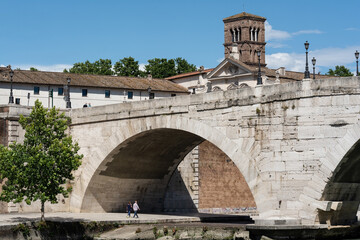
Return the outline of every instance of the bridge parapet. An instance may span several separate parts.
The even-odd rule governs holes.
[[[269,103],[279,101],[284,101],[297,99],[336,95],[348,95],[360,93],[360,77],[341,77],[317,80],[306,80],[282,84],[261,86],[253,88],[243,88],[234,90],[222,91],[193,95],[179,96],[154,100],[140,101],[128,103],[122,103],[89,108],[73,109],[69,112],[73,125],[95,122],[118,120],[161,115],[171,115],[214,110],[236,106],[246,106]]]

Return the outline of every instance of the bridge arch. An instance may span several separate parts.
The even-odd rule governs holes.
[[[90,184],[97,183],[97,189],[102,189],[101,177],[104,176],[112,177],[112,169],[121,169],[124,167],[118,162],[115,164],[113,160],[123,153],[118,150],[127,148],[128,157],[137,151],[136,146],[131,142],[151,142],[151,136],[158,135],[165,135],[172,144],[179,140],[180,149],[171,156],[176,160],[169,166],[170,170],[175,168],[186,154],[194,147],[202,141],[207,140],[216,146],[226,154],[234,163],[244,177],[252,193],[256,203],[260,200],[261,196],[258,197],[256,189],[259,183],[259,174],[251,157],[245,151],[254,144],[254,141],[248,140],[240,144],[233,141],[220,131],[199,121],[193,119],[172,115],[170,116],[161,116],[141,118],[117,122],[95,123],[89,130],[95,135],[104,129],[112,133],[105,140],[92,147],[87,154],[83,164],[78,171],[83,173],[77,175],[70,200],[70,211],[76,212],[85,211],[90,209],[101,212],[112,210],[104,209],[98,205],[98,199],[89,192]],[[165,176],[169,173],[162,172],[154,173],[149,173],[148,182],[150,186],[156,177],[151,174],[163,174],[165,181],[170,180]],[[169,154],[168,149],[164,148],[164,155]],[[151,189],[152,193],[157,190],[161,193],[162,189]],[[128,184],[131,188],[131,182],[123,181],[123,184]],[[142,189],[138,189],[139,192],[147,190]],[[131,165],[131,160],[126,163]],[[160,160],[155,164],[161,164]],[[155,149],[153,145],[150,149]],[[128,172],[130,175],[135,173]],[[135,176],[128,176],[132,178]]]
[[[302,196],[305,203],[312,207],[314,215],[307,217],[312,218],[321,223],[342,224],[349,224],[356,220],[356,216],[360,201],[360,122],[349,128],[344,136],[334,141],[327,150],[326,156],[320,160],[321,164],[320,171],[316,174],[305,188]]]

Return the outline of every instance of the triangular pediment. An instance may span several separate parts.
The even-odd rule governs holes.
[[[210,81],[212,79],[225,78],[229,78],[237,76],[252,74],[252,70],[245,64],[235,60],[231,58],[225,58],[214,70],[208,73],[207,77]]]

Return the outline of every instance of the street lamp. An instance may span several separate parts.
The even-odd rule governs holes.
[[[258,62],[258,74],[257,81],[257,85],[262,85],[261,70],[260,59],[261,55],[261,51],[259,50],[257,50]]]
[[[69,76],[67,79],[67,95],[66,108],[71,108],[70,93],[70,85],[71,79]]]
[[[10,67],[10,73],[9,71],[10,79],[10,93],[9,100],[9,104],[13,104],[14,103],[13,90],[13,78],[14,72]]]
[[[315,79],[315,68],[316,60],[314,56],[312,60],[313,68],[313,79]]]
[[[308,64],[308,52],[309,44],[307,40],[304,44],[305,45],[306,53],[306,64],[305,71],[304,75],[305,74],[304,78],[306,79],[310,78],[310,74]]]
[[[356,76],[359,76],[358,65],[359,52],[356,50],[355,54],[356,60]]]
[[[152,90],[150,86],[149,86],[147,90],[149,99],[151,98],[151,90]]]

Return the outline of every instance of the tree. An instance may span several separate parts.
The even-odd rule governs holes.
[[[33,67],[30,67],[30,71],[37,71],[39,70]]]
[[[190,72],[192,72],[196,71],[196,66],[193,64],[189,64],[186,60],[179,57],[175,59],[176,67],[176,73],[179,74]]]
[[[353,75],[350,71],[349,69],[342,65],[340,66],[336,65],[338,66],[335,66],[335,70],[331,69],[330,68],[327,74],[328,75],[335,76],[339,76],[343,77],[348,76],[353,76]]]
[[[86,74],[105,75],[113,75],[112,67],[112,63],[110,59],[101,59],[92,63],[88,60],[83,63],[81,62],[73,64],[73,67],[68,70],[64,68],[64,72],[77,73],[82,74]]]
[[[72,138],[65,133],[70,120],[64,113],[59,114],[59,111],[54,108],[48,110],[42,106],[41,102],[37,100],[33,109],[29,117],[20,116],[19,124],[26,130],[25,134],[24,143],[20,144],[15,142],[8,147],[0,146],[0,177],[5,181],[0,196],[0,200],[8,202],[13,201],[17,203],[24,200],[28,204],[39,199],[41,203],[41,220],[44,221],[44,206],[45,202],[58,203],[57,196],[60,194],[67,198],[71,188],[64,186],[67,181],[73,179],[72,171],[77,169],[81,164],[81,160],[83,156],[78,154],[79,147],[77,143],[73,143]]]
[[[146,65],[145,66],[146,73],[150,74],[155,78],[164,78],[176,75],[175,63],[176,62],[172,59],[167,60],[166,58],[158,59],[160,58],[156,58],[148,60],[148,64]]]
[[[139,66],[138,61],[134,61],[136,60],[130,56],[131,57],[121,59],[117,62],[115,63],[114,68],[114,73],[119,76],[124,76],[137,77],[142,75],[141,71],[139,70]]]

